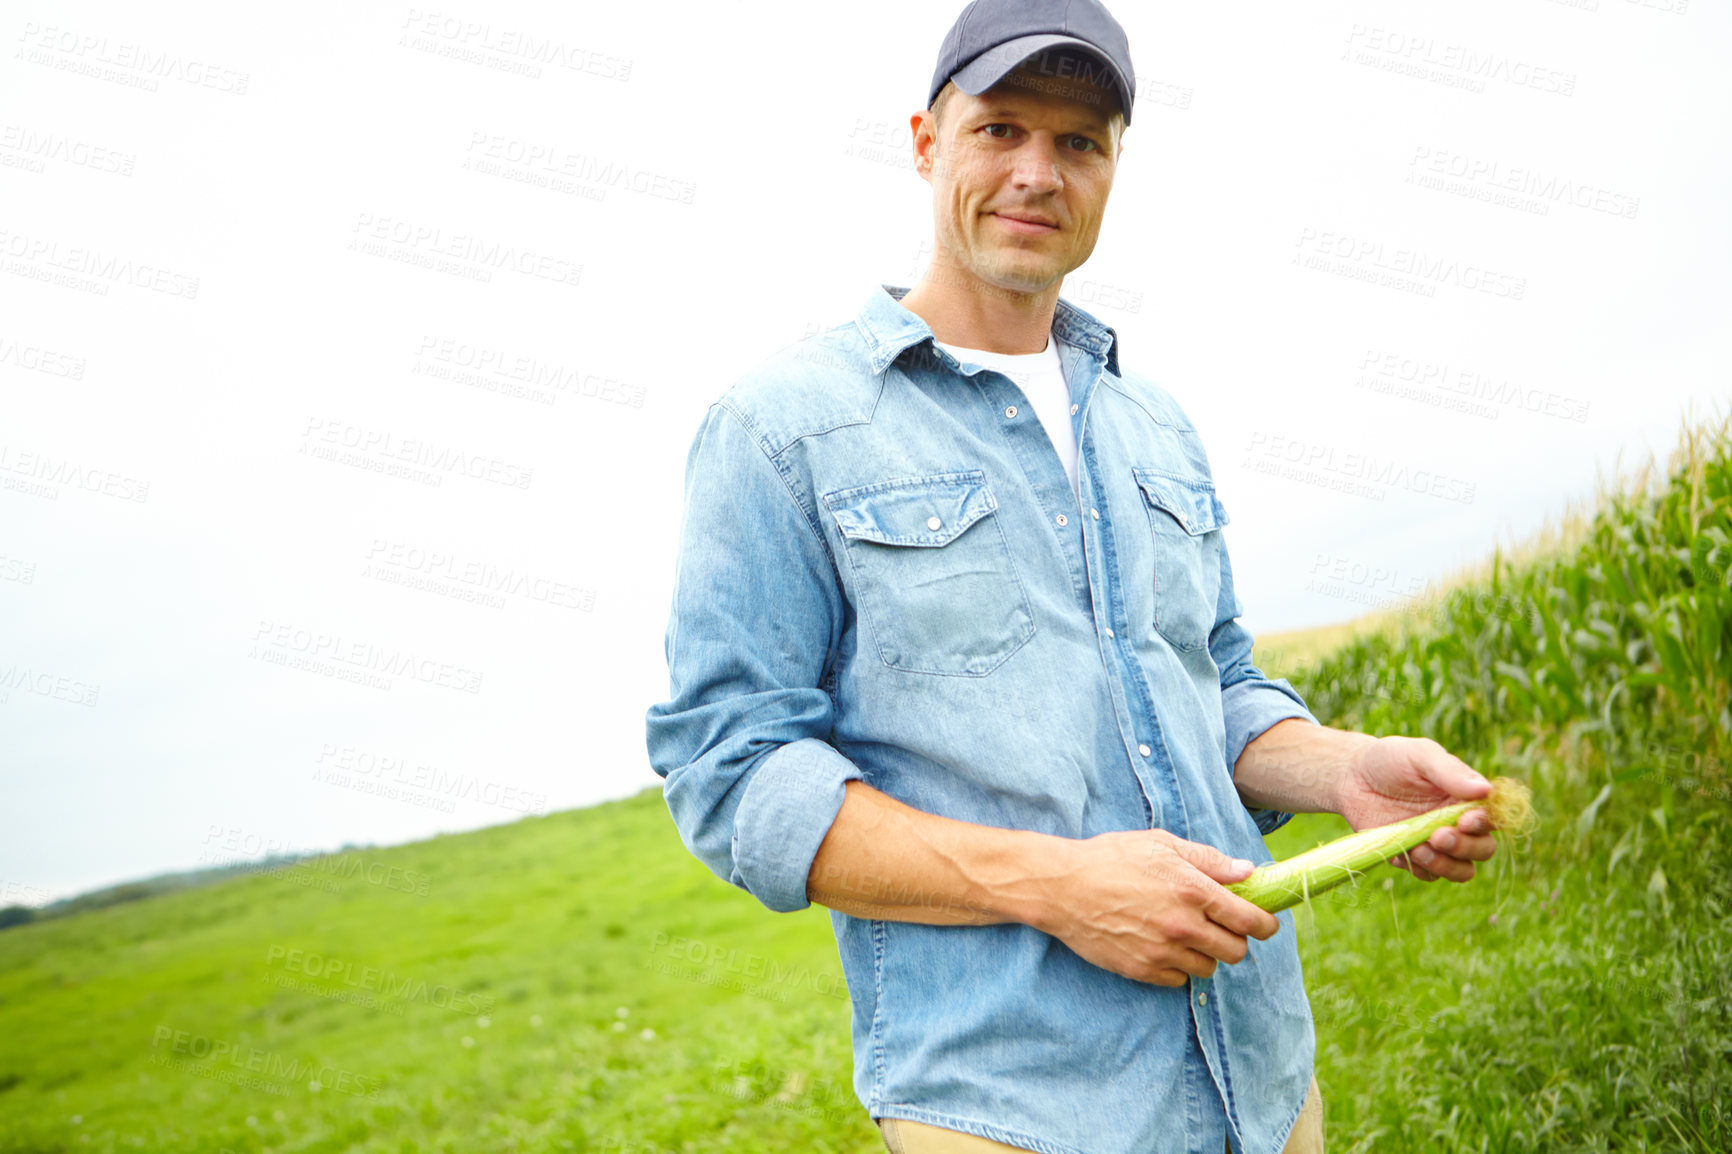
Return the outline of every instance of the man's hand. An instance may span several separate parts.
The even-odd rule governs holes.
[[[1490,791],[1490,782],[1431,739],[1390,736],[1363,744],[1336,783],[1334,807],[1356,830],[1387,824],[1447,805],[1484,798]],[[1454,826],[1435,831],[1426,843],[1389,862],[1427,882],[1443,877],[1459,883],[1475,877],[1475,862],[1491,859],[1496,847],[1489,818],[1483,809],[1472,809],[1462,816]]]
[[[1247,934],[1265,941],[1280,929],[1276,917],[1226,890],[1222,884],[1244,880],[1252,873],[1251,861],[1230,858],[1213,847],[1180,839],[1163,830],[1111,832],[1068,842],[1044,883],[1050,898],[1032,924],[1062,941],[1085,960],[1134,980],[1169,987],[1183,986],[1190,976],[1211,977],[1219,961],[1238,963],[1248,952]]]
[[[1379,738],[1291,718],[1276,723],[1245,748],[1235,768],[1235,783],[1244,804],[1295,813],[1336,811],[1357,830],[1391,823],[1443,806],[1486,797],[1491,783],[1431,739],[1394,736]],[[1443,876],[1462,883],[1475,876],[1474,862],[1490,859],[1496,849],[1486,811],[1476,808],[1465,813],[1455,826],[1435,831],[1427,843],[1390,862],[1429,882]]]

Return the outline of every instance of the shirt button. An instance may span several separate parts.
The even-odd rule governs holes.
[[[1014,418],[1017,414],[1017,407],[1014,405],[1010,405],[1005,410],[1005,414],[1007,418]]]
[[[929,530],[938,530],[942,524],[941,520],[936,516],[930,516],[926,523]]]
[[[1146,744],[1140,744],[1138,748],[1141,755],[1148,758],[1151,754],[1151,747]]]
[[[1060,526],[1064,526],[1068,524],[1068,520],[1065,514],[1061,513],[1056,515],[1056,523]]]
[[[1091,507],[1090,512],[1091,518],[1098,521],[1099,519],[1099,514],[1097,509]]]
[[[1105,627],[1104,631],[1106,635],[1109,639],[1115,637],[1114,631],[1109,627]]]
[[[1208,996],[1206,992],[1200,992],[1198,996],[1198,1004],[1201,1006],[1206,1006],[1208,1001]]]
[[[1070,413],[1074,415],[1078,410],[1079,406],[1075,403],[1073,403],[1070,408]]]

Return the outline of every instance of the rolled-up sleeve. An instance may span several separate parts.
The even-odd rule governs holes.
[[[650,764],[664,779],[664,797],[686,847],[720,877],[749,892],[772,911],[807,908],[806,883],[814,857],[843,803],[845,781],[864,779],[857,766],[828,743],[834,720],[834,699],[821,685],[839,637],[844,604],[827,547],[807,511],[761,444],[725,400],[711,405],[688,451],[671,610],[664,637],[671,696],[647,710],[646,733]]]
[[[1210,651],[1220,673],[1227,768],[1231,774],[1245,748],[1276,723],[1287,718],[1301,718],[1317,723],[1299,693],[1284,679],[1270,679],[1252,663],[1253,636],[1237,621],[1243,610],[1234,590],[1229,556],[1223,540],[1220,555],[1221,580],[1216,623],[1210,638]],[[1246,806],[1258,829],[1267,836],[1291,819],[1291,813]]]

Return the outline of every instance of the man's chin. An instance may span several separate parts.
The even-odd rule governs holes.
[[[1007,294],[1036,295],[1049,291],[1059,286],[1063,279],[1062,275],[1042,277],[1014,276],[1000,275],[995,277],[985,278],[992,287]]]
[[[1002,262],[989,269],[976,269],[976,276],[989,285],[1006,293],[1031,294],[1040,294],[1060,285],[1067,272],[1042,261],[1039,265],[1021,265],[1017,262]]]

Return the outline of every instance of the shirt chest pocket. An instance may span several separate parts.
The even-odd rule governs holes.
[[[1179,477],[1139,466],[1132,471],[1144,500],[1152,540],[1154,581],[1154,628],[1176,649],[1188,651],[1205,648],[1213,628],[1220,588],[1221,530],[1230,520],[1209,482],[1201,477]]]
[[[853,581],[857,614],[871,634],[881,659],[889,668],[917,673],[978,677],[991,672],[1034,635],[1035,626],[1027,593],[1018,574],[983,471],[978,469],[879,482],[826,493],[822,499],[838,525]]]

